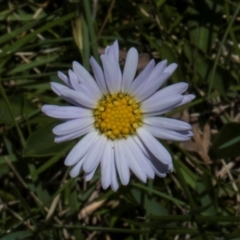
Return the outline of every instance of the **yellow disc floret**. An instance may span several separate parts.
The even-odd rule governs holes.
[[[128,135],[132,135],[136,133],[136,129],[141,126],[142,122],[142,113],[139,105],[134,98],[126,94],[119,93],[117,94],[110,95],[105,96],[99,101],[97,106],[94,111],[95,123],[95,127],[108,138],[113,140],[127,137]]]

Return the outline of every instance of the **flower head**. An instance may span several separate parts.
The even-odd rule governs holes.
[[[70,177],[76,177],[83,168],[87,182],[92,178],[99,164],[101,165],[101,182],[104,189],[110,186],[115,191],[118,187],[118,177],[123,185],[127,185],[130,178],[130,169],[141,181],[146,182],[147,178],[153,179],[155,174],[164,178],[173,168],[172,160],[170,154],[156,138],[168,140],[185,141],[192,137],[191,127],[188,123],[159,116],[181,105],[191,101],[195,96],[190,94],[182,95],[188,87],[187,83],[182,82],[171,85],[160,90],[159,89],[171,75],[177,67],[175,63],[168,65],[166,60],[159,62],[156,66],[154,60],[150,61],[143,71],[134,79],[138,63],[138,54],[136,49],[132,48],[128,51],[124,68],[122,73],[119,64],[119,50],[118,43],[116,40],[113,45],[107,47],[101,58],[103,70],[92,56],[90,62],[95,79],[78,62],[73,62],[73,70],[69,70],[68,77],[59,71],[58,76],[67,86],[51,82],[52,90],[59,96],[74,106],[62,106],[44,105],[41,110],[49,116],[65,122],[53,128],[53,132],[56,136],[55,142],[59,143],[83,136],[66,157],[65,164],[70,167]]]

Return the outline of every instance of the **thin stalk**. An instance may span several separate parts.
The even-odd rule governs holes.
[[[217,65],[219,61],[220,56],[222,51],[223,46],[229,33],[232,26],[240,10],[240,4],[239,2],[238,6],[235,11],[233,16],[232,17],[231,21],[230,21],[228,26],[225,32],[221,42],[220,45],[219,49],[217,53],[217,55],[214,62],[213,69],[211,73],[210,82],[208,92],[208,97],[210,97],[211,92],[214,81],[214,77],[216,70]]]
[[[17,130],[20,140],[22,147],[25,147],[26,143],[26,142],[19,126],[17,120],[16,122],[15,117],[12,110],[11,105],[8,98],[2,85],[2,83],[0,83],[0,91],[3,98],[6,104],[10,114],[13,122]]]

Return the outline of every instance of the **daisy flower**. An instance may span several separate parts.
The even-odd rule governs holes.
[[[168,61],[164,60],[155,65],[155,60],[151,60],[141,73],[135,78],[138,62],[138,52],[134,47],[128,51],[124,68],[122,73],[119,64],[119,47],[116,40],[113,45],[107,47],[101,57],[102,69],[92,56],[90,60],[94,78],[77,62],[73,62],[73,70],[69,70],[68,76],[58,71],[58,76],[66,84],[51,83],[52,90],[63,99],[72,104],[72,106],[65,106],[43,105],[42,110],[46,115],[63,121],[63,123],[53,128],[53,132],[56,136],[54,141],[58,143],[81,137],[79,141],[73,148],[65,159],[65,165],[70,166],[70,177],[76,177],[83,169],[86,181],[91,180],[99,164],[101,168],[101,182],[104,189],[110,187],[115,191],[119,188],[118,178],[123,185],[128,185],[131,171],[143,182],[154,178],[155,174],[160,177],[164,177],[173,170],[173,166],[171,156],[158,139],[178,141],[186,141],[192,137],[191,127],[188,123],[159,116],[181,105],[191,101],[195,96],[191,94],[182,95],[188,87],[187,83],[181,82],[159,89],[177,68],[177,64],[173,63],[167,66]]]

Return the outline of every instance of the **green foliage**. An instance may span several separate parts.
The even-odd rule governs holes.
[[[57,123],[55,122],[50,122],[50,123],[43,126],[43,127],[39,128],[34,132],[30,136],[26,143],[26,145],[24,149],[23,150],[23,156],[28,157],[34,157],[34,156],[38,157],[45,156],[54,155],[61,151],[69,145],[69,143],[64,143],[58,144],[54,143],[54,136],[52,132],[53,127],[57,125]]]
[[[240,155],[240,147],[239,149],[240,143],[240,134],[239,136],[240,128],[240,124],[238,123],[232,123],[234,122],[225,124],[216,137],[210,150],[211,157],[217,159],[222,158],[226,158],[235,157]]]
[[[95,1],[82,0],[70,1],[0,1],[0,81],[0,121],[1,125],[0,180],[0,240],[35,239],[122,239],[130,240],[166,239],[238,240],[240,235],[239,199],[240,123],[239,111],[240,41],[239,22],[240,2],[233,0],[174,0],[170,1],[130,0],[113,1],[109,0]],[[89,59],[92,55],[98,60],[103,48],[112,43],[115,39],[119,40],[121,51],[121,62],[124,62],[125,50],[133,45],[140,53],[140,66],[146,66],[146,59],[155,58],[156,62],[167,58],[169,63],[177,62],[179,67],[167,84],[172,82],[185,81],[189,83],[189,92],[196,94],[196,100],[168,114],[188,121],[193,125],[194,137],[190,142],[178,143],[165,142],[174,160],[174,172],[163,179],[157,177],[145,184],[141,183],[133,176],[130,185],[121,187],[118,191],[102,190],[99,182],[100,176],[99,169],[91,182],[86,183],[82,175],[72,180],[68,174],[68,169],[64,164],[64,158],[77,141],[55,144],[52,128],[59,123],[43,115],[40,109],[44,103],[60,105],[66,104],[50,90],[50,81],[60,81],[57,77],[57,71],[66,72],[71,66],[72,61],[77,60],[90,70]]]

